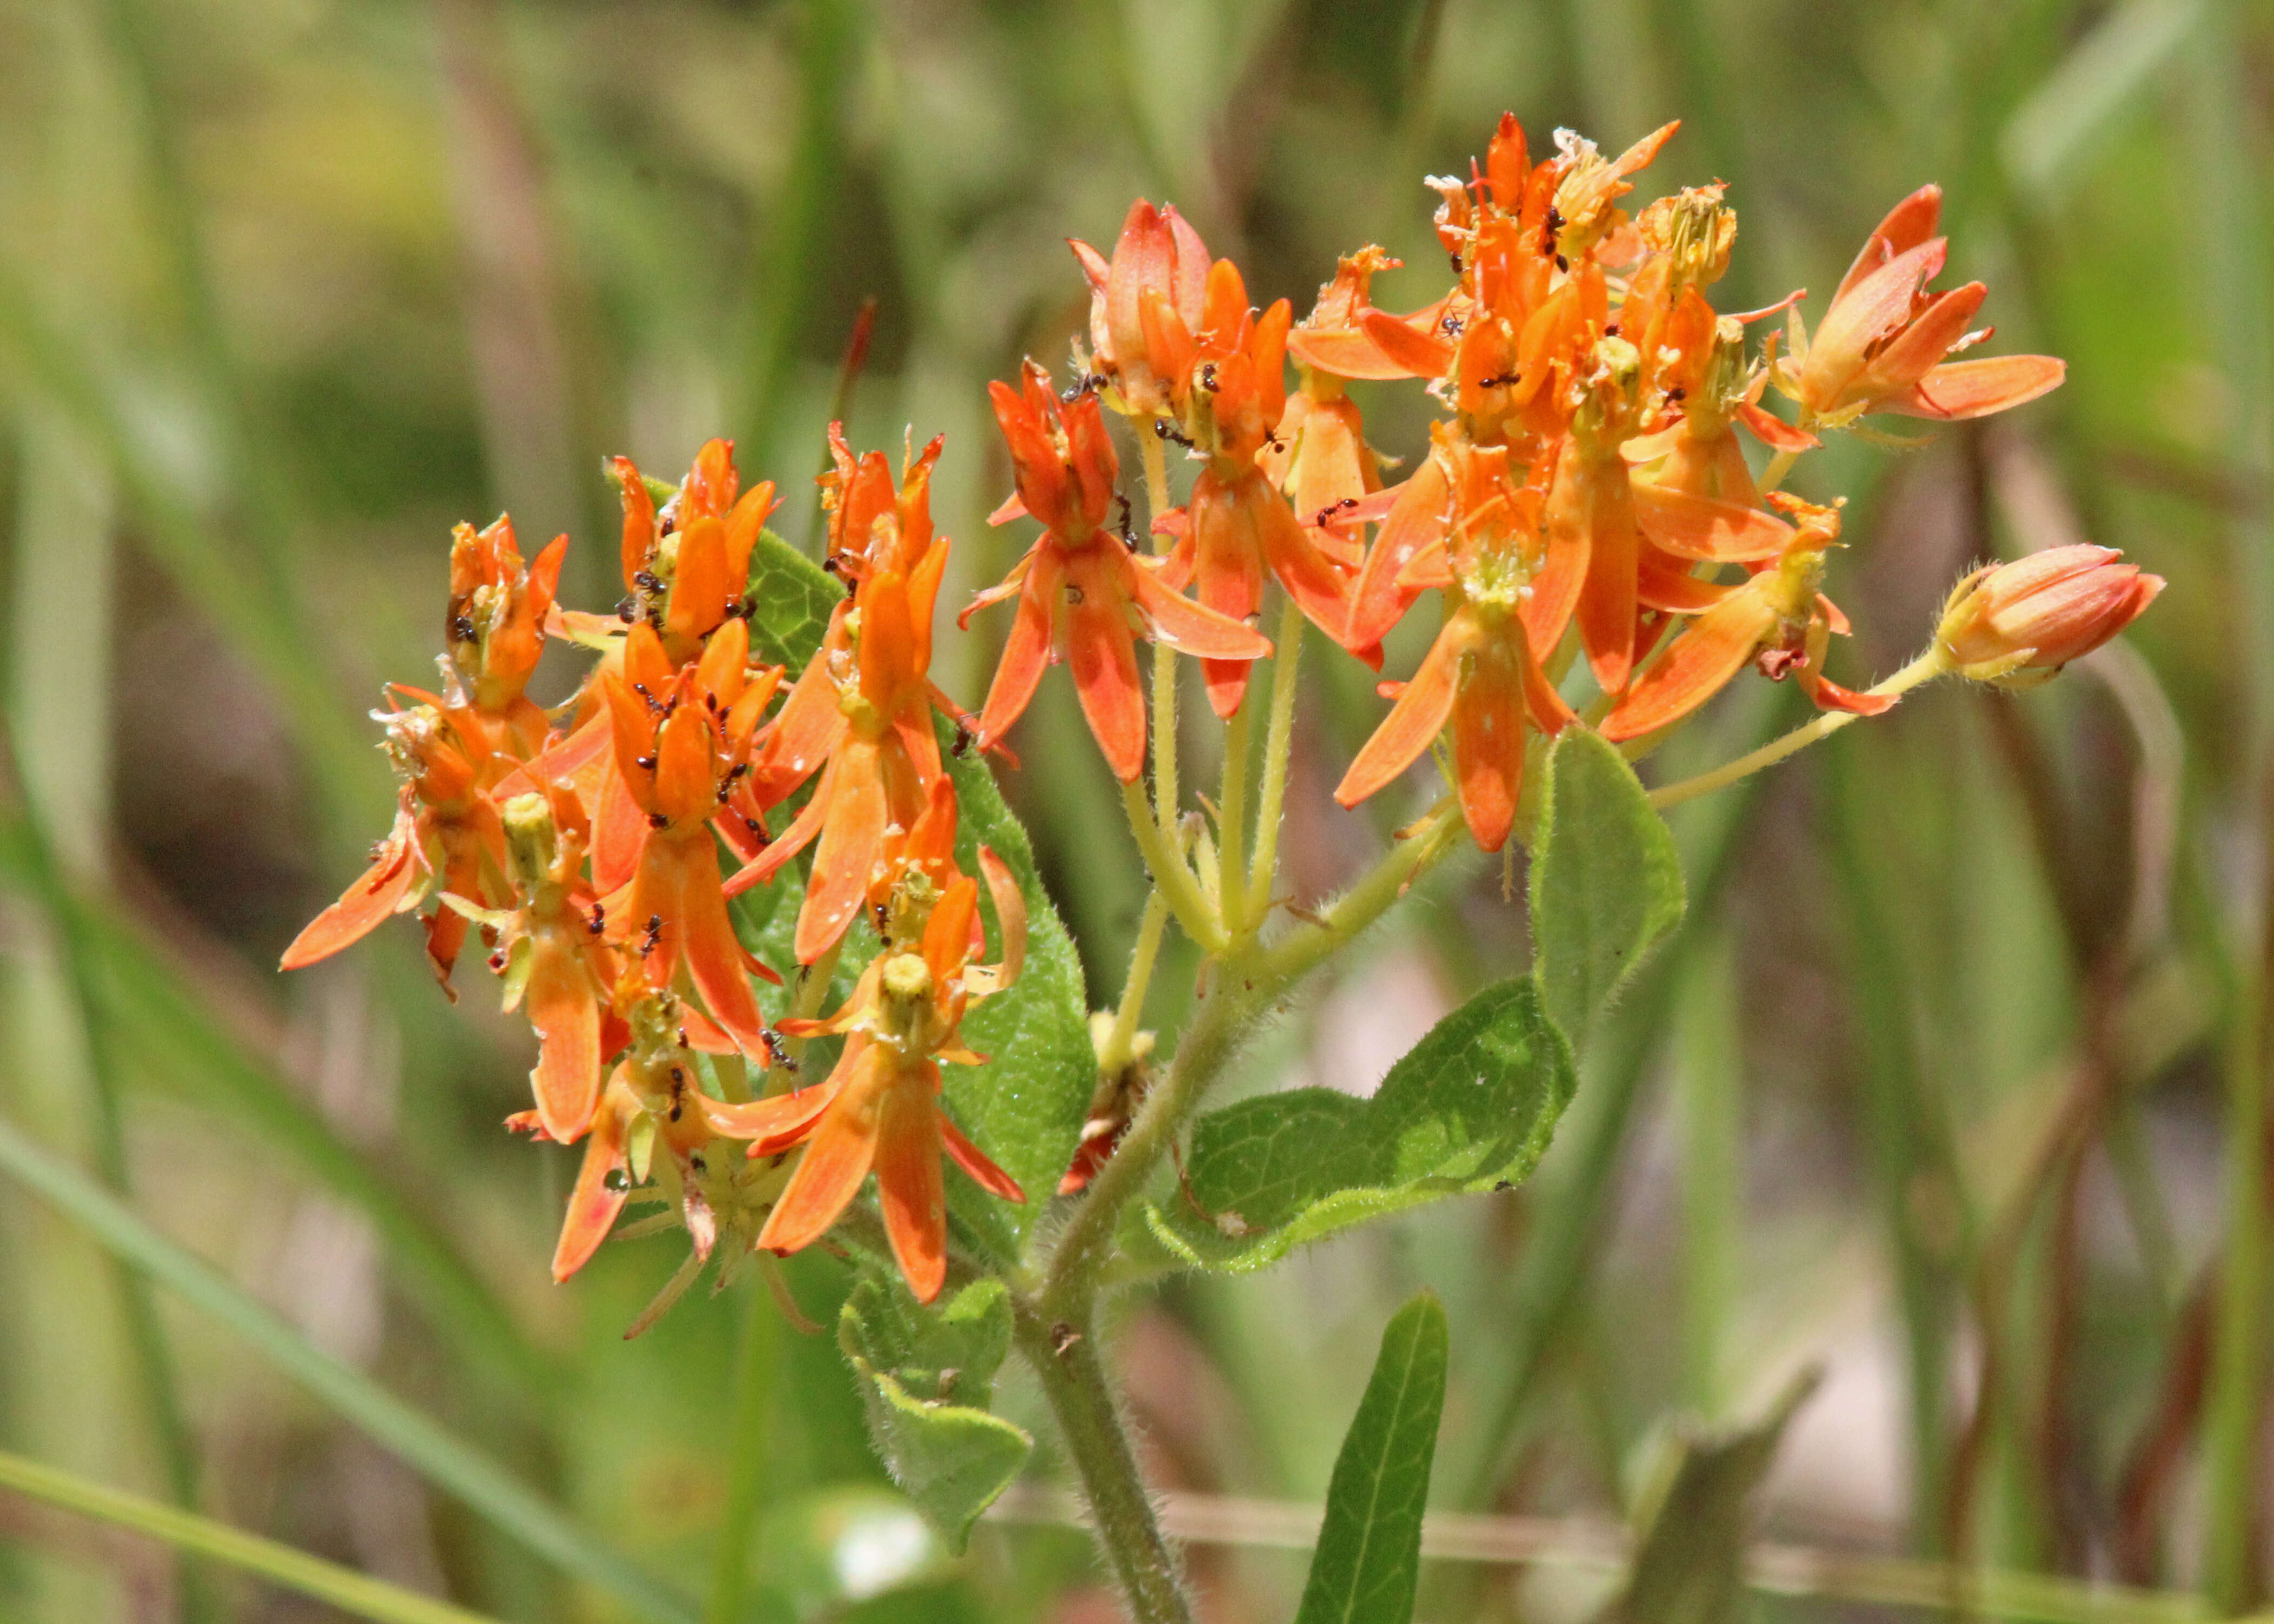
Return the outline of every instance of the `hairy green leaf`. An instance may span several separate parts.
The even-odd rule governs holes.
[[[1020,884],[1028,917],[1026,955],[1021,978],[1013,988],[974,1007],[962,1024],[968,1045],[990,1058],[984,1066],[945,1068],[945,1096],[960,1126],[1027,1192],[1027,1204],[1015,1207],[986,1195],[960,1174],[951,1178],[951,1207],[990,1236],[1024,1235],[1071,1162],[1096,1079],[1096,1054],[1088,1032],[1087,992],[1080,956],[1039,878],[1027,833],[1005,803],[990,771],[974,752],[960,757],[945,756],[960,799],[959,861],[968,874],[978,875],[977,847],[983,844],[1005,863]],[[999,929],[990,931],[990,955],[999,947]]]
[[[749,622],[754,651],[763,658],[787,665],[790,680],[803,669],[819,646],[833,608],[845,598],[844,588],[810,560],[770,530],[762,531],[750,555],[749,575]]]
[[[1690,1426],[1676,1433],[1650,1489],[1642,1496],[1638,1521],[1639,1538],[1626,1589],[1605,1613],[1606,1624],[1736,1624],[1743,1615],[1744,1560],[1751,1496],[1766,1477],[1788,1421],[1817,1387],[1821,1372],[1811,1366],[1796,1375],[1762,1419],[1751,1425],[1718,1432]]]
[[[1151,1239],[1178,1263],[1242,1271],[1266,1266],[1297,1246],[1352,1224],[1457,1193],[1485,1191],[1525,1178],[1535,1166],[1574,1087],[1570,1049],[1542,1011],[1539,991],[1528,979],[1512,979],[1488,987],[1444,1019],[1393,1068],[1375,1094],[1365,1100],[1325,1088],[1298,1089],[1243,1101],[1198,1118],[1186,1160],[1186,1185],[1177,1196],[1140,1208]]]
[[[1025,1431],[987,1412],[995,1372],[1009,1351],[1013,1312],[1002,1282],[983,1277],[952,1295],[936,1311],[916,1304],[896,1276],[881,1271],[866,1275],[848,1298],[840,1319],[840,1345],[857,1372],[873,1440],[890,1473],[958,1554],[963,1550],[974,1522],[1017,1476],[1033,1446]]]
[[[1446,1387],[1449,1339],[1445,1313],[1434,1293],[1425,1289],[1397,1312],[1386,1328],[1373,1374],[1335,1463],[1316,1550],[1295,1624],[1409,1624],[1418,1585],[1422,1523]]]
[[[1535,973],[1547,1011],[1577,1053],[1584,1053],[1595,1022],[1654,945],[1678,924],[1684,908],[1684,887],[1671,836],[1617,748],[1585,728],[1566,728],[1549,753],[1543,781],[1530,876],[1530,910],[1535,948]]]

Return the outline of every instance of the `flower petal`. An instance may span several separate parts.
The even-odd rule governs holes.
[[[1345,808],[1356,805],[1393,780],[1428,748],[1442,731],[1454,702],[1457,649],[1466,634],[1462,620],[1449,620],[1412,678],[1404,686],[1393,708],[1354,759],[1335,792],[1335,800]]]
[[[879,1105],[875,1161],[879,1205],[891,1246],[912,1293],[921,1302],[930,1303],[942,1289],[945,1269],[945,1215],[940,1112],[936,1095],[936,1071],[928,1064],[920,1069],[900,1071],[883,1091]]]

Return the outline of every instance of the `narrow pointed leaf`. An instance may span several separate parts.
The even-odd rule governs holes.
[[[1418,1585],[1422,1523],[1446,1387],[1449,1336],[1444,1310],[1434,1293],[1425,1289],[1397,1312],[1385,1330],[1374,1370],[1333,1469],[1318,1545],[1296,1618],[1296,1624],[1410,1624]]]

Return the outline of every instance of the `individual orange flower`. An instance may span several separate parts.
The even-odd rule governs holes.
[[[1284,491],[1318,546],[1336,561],[1353,565],[1359,561],[1364,523],[1370,516],[1368,500],[1381,492],[1380,459],[1365,440],[1360,410],[1344,386],[1344,372],[1314,364],[1317,356],[1366,369],[1372,343],[1354,324],[1367,304],[1370,279],[1375,272],[1398,263],[1371,244],[1340,260],[1335,280],[1322,288],[1312,313],[1288,333],[1288,350],[1298,364],[1299,389],[1288,398],[1276,429],[1255,460],[1275,485]]]
[[[446,897],[452,907],[493,929],[498,945],[492,962],[506,981],[505,1009],[524,1008],[540,1041],[539,1061],[531,1075],[538,1120],[547,1136],[561,1143],[573,1143],[589,1129],[600,1096],[602,1062],[628,1041],[629,1032],[610,1004],[620,967],[603,936],[605,918],[583,870],[591,831],[572,789],[564,781],[545,794],[526,792],[506,801],[501,809],[509,872],[519,900],[511,910],[483,910]]]
[[[2080,544],[2046,549],[2015,561],[1979,569],[1962,580],[1948,598],[1935,639],[1952,669],[1967,678],[2016,685],[2049,677],[2067,663],[2101,646],[2137,618],[2164,589],[2165,580],[2122,561],[2117,550]]]
[[[490,760],[486,729],[468,710],[412,688],[390,689],[394,710],[378,715],[388,729],[384,748],[403,780],[394,829],[374,850],[371,866],[338,900],[309,924],[286,950],[280,967],[290,970],[318,962],[358,940],[390,914],[415,909],[433,887],[485,909],[507,906],[512,899],[502,824],[480,781]],[[439,904],[425,923],[429,961],[446,990],[469,925],[465,916]],[[400,695],[421,701],[407,709],[400,705]]]
[[[1147,721],[1133,645],[1137,634],[1210,661],[1249,661],[1269,654],[1269,642],[1246,626],[1180,596],[1163,579],[1158,561],[1138,556],[1103,524],[1113,499],[1118,466],[1096,395],[1086,393],[1062,405],[1044,369],[1029,361],[1018,392],[998,381],[990,385],[996,417],[1012,455],[1022,509],[1044,523],[1044,534],[1001,583],[979,595],[958,619],[962,626],[979,607],[1017,595],[1020,607],[977,724],[980,744],[993,746],[1022,715],[1049,664],[1068,658],[1083,712],[1113,772],[1125,783],[1135,780],[1142,768]]]
[[[712,1015],[751,1058],[764,1063],[764,1026],[747,979],[751,973],[774,976],[742,950],[728,916],[712,826],[744,766],[753,735],[782,673],[779,667],[749,670],[748,624],[736,618],[724,622],[711,636],[697,666],[675,672],[653,626],[637,621],[625,642],[621,672],[604,672],[599,680],[610,722],[615,768],[647,823],[628,894],[605,899],[611,938],[637,953],[647,985],[668,989],[683,961]]]
[[[1149,293],[1142,307],[1154,363],[1173,380],[1171,393],[1187,441],[1206,459],[1184,511],[1183,536],[1171,555],[1163,577],[1172,586],[1193,580],[1199,602],[1229,621],[1244,621],[1260,611],[1266,575],[1276,577],[1305,614],[1330,636],[1341,637],[1348,620],[1353,565],[1321,551],[1258,461],[1285,414],[1284,358],[1291,312],[1287,300],[1277,300],[1258,318],[1248,307],[1244,281],[1230,260],[1218,260],[1209,272],[1201,327],[1195,331],[1159,293]],[[1209,658],[1204,668],[1211,704],[1221,718],[1236,712],[1246,691],[1248,660]]]
[[[1818,418],[1836,428],[1873,411],[1946,420],[1979,417],[2018,405],[2051,391],[2065,380],[2066,365],[2054,357],[2021,355],[1951,363],[1946,357],[1989,337],[1989,328],[1969,334],[1967,327],[1987,295],[1978,281],[1934,296],[1925,289],[1946,262],[1946,241],[1933,235],[1941,206],[1939,188],[1928,185],[1898,204],[1875,230],[1836,293],[1811,341],[1796,311],[1790,319],[1791,354],[1780,373],[1781,381]]]
[[[935,707],[961,723],[962,714],[930,680],[932,615],[951,543],[933,534],[928,497],[930,473],[941,448],[937,440],[911,463],[896,490],[885,458],[873,451],[855,461],[832,430],[840,464],[828,495],[833,505],[832,568],[854,583],[854,597],[835,610],[823,642],[765,736],[753,768],[751,794],[762,807],[776,804],[820,769],[821,781],[791,824],[728,882],[729,895],[769,879],[794,855],[818,839],[795,931],[794,950],[800,963],[811,963],[840,938],[860,912],[875,876],[892,858],[892,844],[915,823],[942,770],[930,715]]]
[[[1009,1201],[1026,1199],[1019,1185],[957,1129],[940,1105],[940,1063],[978,1064],[960,1038],[960,1024],[970,1003],[1010,987],[1019,975],[1024,951],[1025,906],[1015,878],[983,847],[979,855],[1001,927],[1003,957],[996,966],[968,963],[981,933],[975,881],[956,874],[937,891],[928,878],[901,889],[885,948],[868,966],[847,1003],[828,1021],[782,1023],[790,1034],[843,1034],[847,1040],[835,1068],[821,1085],[746,1105],[709,1104],[709,1124],[723,1135],[750,1140],[749,1156],[772,1156],[802,1144],[806,1149],[756,1243],[783,1255],[802,1249],[834,1225],[873,1169],[887,1237],[911,1292],[922,1303],[937,1297],[946,1271],[943,1152],[989,1192]],[[952,851],[953,818],[932,834]]]
[[[620,621],[647,620],[659,635],[674,666],[698,658],[703,640],[727,620],[742,613],[750,553],[775,503],[773,482],[764,481],[742,492],[729,440],[716,438],[703,446],[686,479],[659,511],[646,481],[629,457],[612,458],[609,468],[618,485],[622,507],[621,567],[628,596],[617,611]]]
[[[1067,239],[1092,289],[1090,366],[1105,383],[1116,411],[1133,418],[1158,417],[1169,413],[1174,380],[1152,353],[1141,309],[1148,294],[1161,296],[1190,327],[1199,323],[1209,261],[1203,241],[1171,205],[1156,207],[1141,198],[1131,207],[1110,262],[1084,241]]]
[[[614,1225],[635,1188],[653,1177],[693,1243],[695,1267],[709,1259],[720,1235],[722,1216],[740,1233],[754,1193],[744,1160],[720,1140],[708,1116],[716,1102],[703,1092],[684,1034],[686,1010],[670,992],[648,988],[635,976],[625,989],[629,1048],[612,1072],[591,1117],[584,1156],[568,1202],[551,1268],[555,1282],[566,1281],[587,1262]],[[508,1124],[545,1139],[554,1138],[536,1111],[509,1118]],[[636,1334],[683,1288],[685,1276],[675,1282],[629,1335]]]
[[[462,523],[453,531],[448,625],[448,652],[467,688],[471,708],[493,727],[502,729],[506,746],[515,756],[524,759],[544,748],[549,727],[543,712],[523,691],[540,657],[567,547],[567,536],[557,537],[524,568],[509,516],[502,516],[479,531]]]
[[[1529,724],[1553,733],[1573,718],[1539,665],[1522,612],[1532,575],[1530,538],[1539,530],[1539,493],[1511,477],[1508,449],[1441,440],[1455,513],[1449,533],[1415,554],[1406,568],[1410,585],[1440,589],[1447,604],[1443,628],[1410,682],[1383,687],[1397,696],[1393,709],[1354,760],[1334,794],[1340,804],[1352,807],[1398,777],[1451,723],[1453,776],[1465,818],[1480,850],[1498,852],[1512,830],[1520,793]]]
[[[1838,542],[1841,510],[1778,493],[1768,499],[1798,521],[1780,560],[1731,589],[1714,589],[1693,582],[1690,590],[1713,595],[1716,599],[1641,673],[1600,726],[1604,737],[1619,741],[1654,733],[1694,711],[1751,661],[1775,680],[1791,676],[1820,709],[1871,716],[1890,708],[1893,698],[1846,689],[1822,674],[1829,637],[1849,631],[1846,616],[1820,591],[1826,553]]]

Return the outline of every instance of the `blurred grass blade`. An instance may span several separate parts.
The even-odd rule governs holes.
[[[2017,195],[2037,208],[2049,210],[2061,203],[2086,162],[2150,82],[2184,46],[2207,11],[2206,0],[2130,0],[2108,12],[2015,111],[1999,140],[2000,155]]]
[[[0,1121],[0,1169],[22,1182],[129,1262],[225,1325],[317,1398],[460,1500],[561,1570],[618,1598],[641,1616],[669,1624],[693,1624],[697,1613],[689,1603],[653,1580],[441,1424],[404,1404],[360,1372],[326,1354],[208,1264],[154,1230],[139,1215],[28,1139],[14,1124]]]
[[[378,1624],[493,1624],[483,1615],[397,1587],[293,1548],[160,1502],[113,1490],[22,1456],[0,1451],[0,1489],[122,1527],[165,1542],[184,1552],[246,1570],[270,1582]]]
[[[1397,1312],[1385,1329],[1376,1365],[1336,1462],[1314,1560],[1295,1624],[1409,1624],[1418,1585],[1423,1518],[1448,1377],[1449,1333],[1442,1305],[1427,1289]]]
[[[73,938],[90,960],[89,975],[97,1002],[123,1040],[143,1048],[152,1065],[172,1076],[192,1099],[246,1125],[332,1195],[371,1221],[405,1290],[440,1335],[451,1340],[466,1361],[503,1388],[540,1384],[548,1363],[523,1336],[485,1283],[440,1235],[406,1202],[401,1183],[344,1142],[274,1071],[248,1052],[242,1036],[213,1014],[210,1001],[184,981],[156,948],[104,904],[66,893],[57,902]],[[20,822],[0,823],[0,889],[39,892],[34,846]]]
[[[1626,1591],[1605,1613],[1618,1624],[1736,1624],[1743,1615],[1749,1521],[1753,1496],[1768,1471],[1786,1425],[1820,1382],[1821,1370],[1811,1366],[1795,1377],[1759,1423],[1723,1432],[1693,1430],[1676,1442],[1660,1491],[1645,1507],[1643,1530]]]

